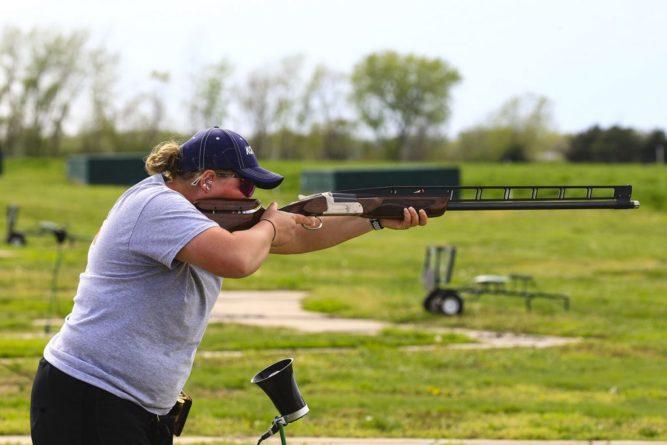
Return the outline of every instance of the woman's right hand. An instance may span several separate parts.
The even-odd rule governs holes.
[[[273,223],[276,231],[276,235],[271,246],[277,246],[291,243],[296,237],[301,224],[309,226],[317,225],[318,221],[314,218],[303,215],[286,212],[281,211],[277,209],[277,204],[273,201],[264,212],[261,219],[266,219]]]

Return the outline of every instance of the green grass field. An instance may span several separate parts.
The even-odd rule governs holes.
[[[196,435],[255,435],[264,431],[275,413],[270,401],[248,379],[260,369],[278,359],[293,355],[300,388],[311,408],[311,414],[288,428],[290,435],[559,439],[667,439],[667,168],[657,166],[536,164],[514,165],[463,164],[463,184],[632,184],[643,207],[634,211],[452,212],[419,229],[373,233],[329,250],[306,255],[271,257],[257,274],[242,280],[224,280],[223,289],[301,289],[311,292],[305,304],[310,309],[348,317],[370,318],[435,327],[451,326],[581,337],[581,343],[560,348],[464,351],[447,349],[445,345],[462,340],[460,336],[437,337],[423,329],[390,329],[375,337],[324,334],[308,335],[289,330],[211,325],[200,350],[241,351],[233,354],[198,359],[186,389],[196,401],[185,434]],[[46,338],[32,321],[45,318],[48,309],[51,268],[56,254],[53,239],[34,237],[24,249],[0,245],[0,434],[23,434],[29,432],[28,411],[31,379]],[[63,160],[8,159],[0,183],[0,208],[12,203],[21,205],[20,228],[29,229],[44,219],[66,224],[71,232],[92,237],[123,187],[79,186],[66,181]],[[542,289],[569,294],[573,299],[569,313],[555,302],[535,300],[533,312],[526,312],[520,299],[488,297],[467,305],[463,317],[447,318],[425,313],[420,305],[425,292],[419,280],[425,247],[431,244],[454,244],[459,248],[453,284],[464,284],[480,273],[519,273],[535,275]],[[58,288],[60,317],[67,315],[86,257],[85,241],[66,248]],[[261,200],[285,203],[297,198],[299,170],[306,167],[330,167],[343,164],[303,164],[280,162],[266,165],[285,174],[287,180],[278,190],[260,192]],[[405,352],[403,345],[434,345],[433,350]]]

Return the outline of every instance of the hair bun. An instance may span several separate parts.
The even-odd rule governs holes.
[[[168,180],[172,180],[179,175],[180,165],[180,155],[179,144],[175,141],[172,140],[163,142],[154,147],[149,155],[145,158],[145,169],[149,175],[161,173]]]

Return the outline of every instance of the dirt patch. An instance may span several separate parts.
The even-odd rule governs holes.
[[[0,248],[0,259],[5,258],[12,258],[16,256],[14,252],[6,250],[1,250]]]
[[[427,329],[434,332],[463,334],[473,339],[475,343],[452,344],[447,347],[453,349],[477,349],[527,347],[541,348],[566,345],[580,341],[580,339],[551,336],[542,336],[464,329],[454,329],[432,328],[414,325],[398,325],[374,320],[338,318],[304,310],[301,303],[308,293],[299,291],[223,291],[212,311],[210,323],[223,323],[227,322],[266,327],[285,327],[305,332],[345,332],[361,334],[374,335],[385,327],[398,326],[419,329]]]

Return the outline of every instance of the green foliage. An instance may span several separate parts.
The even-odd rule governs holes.
[[[4,29],[0,38],[0,57],[3,61],[0,89],[0,150],[10,154],[42,155],[47,154],[57,154],[64,131],[63,126],[71,110],[71,103],[81,92],[81,85],[87,74],[87,45],[88,35],[85,31],[75,31],[62,33],[49,29],[37,29],[27,32],[14,27],[9,27]]]
[[[378,336],[348,334],[344,333],[315,333],[305,334],[295,330],[284,328],[271,328],[251,327],[231,324],[227,325],[213,324],[208,329],[200,348],[206,351],[293,350],[322,348],[391,347],[427,345],[436,345],[444,346],[449,344],[471,342],[466,336],[457,334],[436,334],[426,331],[408,328],[386,328]]]
[[[459,159],[475,161],[507,161],[514,162],[558,159],[565,143],[553,128],[551,113],[551,103],[546,97],[527,94],[510,98],[495,112],[489,117],[488,122],[460,132],[457,143],[456,152]]]
[[[196,77],[195,82],[195,92],[190,103],[190,113],[191,127],[195,130],[221,124],[227,116],[230,100],[229,85],[229,79],[232,69],[231,64],[227,61],[223,59],[214,64],[209,65],[204,67]]]
[[[469,161],[500,160],[504,157],[509,148],[512,143],[513,137],[513,132],[510,128],[478,126],[470,129],[465,130],[459,133],[457,143],[457,158]],[[525,156],[525,148],[521,145],[521,161]]]
[[[308,146],[316,156],[310,156],[309,159],[323,159],[338,160],[353,159],[361,157],[362,153],[360,148],[364,146],[363,142],[353,137],[353,133],[354,123],[343,119],[338,119],[322,124],[314,124],[311,128],[309,135],[308,140],[312,141]]]
[[[317,65],[313,71],[304,89],[301,108],[298,114],[298,121],[300,126],[305,129],[309,129],[308,142],[310,148],[311,158],[340,160],[359,157],[362,142],[354,138],[356,123],[346,117],[348,89],[347,75],[329,68],[324,65]]]
[[[242,119],[251,129],[246,136],[263,159],[290,159],[375,160],[550,161],[567,159],[579,162],[663,162],[667,139],[663,130],[657,129],[648,134],[632,129],[615,126],[605,130],[596,126],[567,138],[557,132],[552,121],[550,100],[538,95],[528,94],[511,98],[486,120],[461,132],[452,143],[442,133],[450,114],[451,89],[462,81],[459,71],[442,59],[388,51],[368,54],[354,66],[352,73],[338,72],[323,65],[316,66],[307,80],[302,79],[304,57],[296,55],[253,70],[234,88],[238,94],[231,94],[231,63],[224,60],[194,68],[198,74],[191,77],[192,96],[182,109],[193,129],[224,124],[230,106],[234,105],[246,116]],[[9,25],[1,30],[0,44],[0,151],[5,155],[55,156],[76,153],[134,152],[143,151],[173,136],[181,140],[188,136],[169,129],[166,123],[171,121],[165,101],[170,72],[153,71],[148,78],[148,86],[122,102],[117,90],[122,69],[120,55],[102,46],[93,47],[85,30],[66,32],[44,28],[27,31]],[[72,115],[73,101],[89,110],[83,119]],[[374,141],[366,136],[362,124],[374,131]],[[80,128],[75,134],[66,134],[65,128]]]
[[[85,153],[108,152],[116,151],[121,142],[118,127],[118,117],[114,109],[115,105],[115,86],[118,79],[120,55],[109,53],[104,47],[91,50],[89,58],[90,70],[88,74],[90,89],[90,99],[92,111],[79,132],[81,145],[80,150]]]
[[[362,120],[377,133],[379,139],[393,140],[396,144],[396,153],[389,159],[423,159],[426,147],[419,143],[419,136],[428,135],[446,121],[449,115],[449,102],[451,88],[461,80],[460,74],[441,59],[423,57],[412,54],[402,55],[392,50],[368,55],[355,66],[352,73],[353,99]]]
[[[642,162],[653,162],[664,163],[667,150],[667,136],[663,130],[654,130],[647,135],[641,150],[640,156],[638,160]]]
[[[41,356],[43,350],[46,345],[48,338],[44,337],[38,338],[0,338],[0,358],[15,357],[32,357]]]
[[[657,158],[657,150],[662,147],[664,157],[664,151],[667,147],[667,139],[664,132],[657,129],[646,136],[631,128],[625,128],[618,126],[613,126],[607,129],[602,128],[596,125],[571,137],[569,149],[567,153],[568,160],[578,162],[655,162]]]
[[[239,92],[240,105],[253,129],[252,143],[256,153],[265,159],[278,159],[283,157],[283,152],[290,147],[291,135],[295,133],[294,124],[298,114],[296,106],[299,95],[300,79],[303,59],[300,55],[282,58],[276,67],[256,69],[247,76],[245,84]]]

